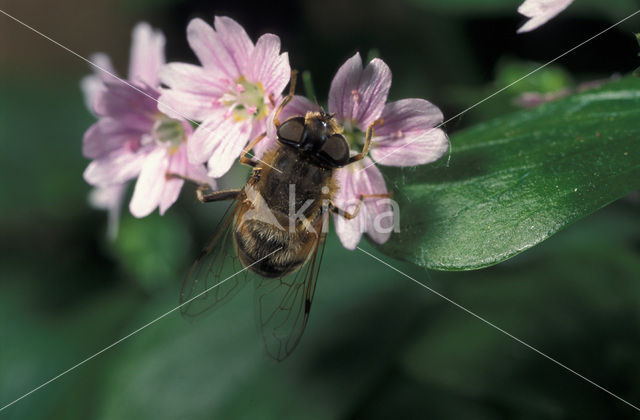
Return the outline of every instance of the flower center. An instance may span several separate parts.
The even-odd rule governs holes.
[[[246,119],[253,118],[257,120],[264,118],[268,113],[267,105],[264,100],[265,94],[262,84],[258,82],[254,84],[247,81],[244,76],[240,76],[235,82],[224,80],[228,84],[229,90],[219,98],[215,100],[216,103],[228,108],[225,117],[232,117],[237,121],[242,121]]]
[[[347,141],[351,150],[355,150],[359,151],[364,144],[365,140],[365,135],[366,133],[360,130],[355,123],[349,121],[344,123],[343,128],[344,130],[343,135]]]
[[[170,153],[174,153],[186,139],[186,135],[185,130],[181,122],[165,115],[161,115],[157,117],[152,129],[152,136],[158,145],[168,148]]]

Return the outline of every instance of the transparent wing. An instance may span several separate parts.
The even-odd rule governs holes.
[[[302,267],[294,272],[279,278],[269,278],[263,277],[244,266],[236,254],[233,238],[234,220],[239,210],[239,204],[244,200],[250,200],[246,184],[242,191],[230,205],[217,227],[214,235],[207,246],[200,252],[184,281],[180,297],[181,311],[186,318],[193,319],[216,309],[236,295],[252,278],[255,285],[255,307],[257,322],[260,328],[266,353],[272,358],[278,361],[285,359],[295,349],[306,327],[315,290],[320,264],[323,255],[326,234],[322,231],[318,234],[310,256]]]
[[[324,249],[326,234],[320,234],[310,258],[299,270],[281,278],[267,278],[256,276],[255,285],[255,308],[258,325],[260,329],[266,353],[275,360],[281,361],[291,354],[299,342],[307,323],[316,285]]]
[[[230,205],[216,228],[214,236],[206,247],[202,249],[191,268],[183,284],[180,296],[181,312],[186,318],[195,318],[220,306],[237,294],[248,281],[248,272],[235,254],[233,243],[233,221],[239,204],[244,198],[244,189]]]

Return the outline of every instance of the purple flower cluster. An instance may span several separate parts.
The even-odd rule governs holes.
[[[93,206],[110,210],[113,233],[128,182],[137,179],[129,209],[135,217],[147,216],[157,207],[162,215],[177,199],[184,181],[168,173],[206,183],[215,188],[215,181],[230,169],[250,140],[265,132],[267,137],[252,150],[259,157],[275,143],[274,112],[283,99],[282,93],[289,81],[291,71],[287,53],[281,53],[280,39],[274,34],[264,34],[254,44],[241,26],[229,17],[215,17],[213,28],[200,19],[191,20],[187,29],[187,40],[202,65],[164,62],[164,36],[143,22],[134,29],[128,80],[118,79],[106,55],[95,55],[93,61],[100,70],[83,80],[82,85],[89,107],[99,120],[86,131],[83,141],[83,155],[92,160],[84,174],[86,181],[97,188],[89,197]],[[375,58],[364,67],[360,54],[355,54],[340,67],[331,84],[328,99],[328,110],[344,128],[344,135],[353,150],[361,150],[367,127],[376,121],[369,157],[338,170],[336,176],[339,188],[334,204],[346,210],[355,207],[363,194],[383,195],[388,192],[385,181],[376,164],[394,166],[413,166],[433,162],[442,156],[450,146],[446,134],[438,128],[444,118],[437,107],[423,99],[409,99],[387,102],[391,81],[391,71],[384,61]],[[364,232],[376,243],[384,243],[390,236],[395,217],[390,200],[366,200],[355,219],[335,218],[336,230],[344,246],[354,250]],[[279,116],[281,120],[321,109],[318,105],[301,96],[295,96]],[[381,219],[375,216],[388,213],[394,216]]]
[[[158,207],[161,215],[177,200],[184,181],[180,179],[167,179],[166,172],[181,174],[215,185],[215,181],[208,177],[204,165],[190,162],[187,156],[187,139],[193,131],[188,121],[181,117],[173,118],[158,111],[158,99],[160,95],[159,71],[165,63],[164,52],[165,39],[161,33],[154,31],[148,24],[142,23],[134,28],[128,80],[119,79],[108,58],[103,55],[96,55],[93,61],[99,66],[96,74],[84,78],[82,85],[88,106],[99,119],[86,132],[83,139],[83,155],[92,160],[84,173],[85,181],[99,189],[91,197],[91,203],[118,213],[128,181],[138,178],[129,207],[132,214],[137,217],[144,217]]]

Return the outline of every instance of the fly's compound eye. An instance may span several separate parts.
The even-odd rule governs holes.
[[[343,166],[348,162],[350,155],[349,145],[344,137],[339,134],[334,134],[329,136],[318,153],[326,160],[337,166]]]
[[[287,120],[281,124],[277,131],[277,135],[279,139],[286,143],[299,145],[302,140],[305,127],[305,121],[303,117],[296,117]]]

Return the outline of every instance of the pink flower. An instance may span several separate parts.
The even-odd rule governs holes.
[[[164,36],[159,32],[155,32],[147,23],[140,23],[134,28],[128,82],[117,78],[108,57],[104,55],[94,56],[95,63],[103,69],[84,79],[82,85],[88,105],[98,119],[86,132],[83,139],[83,155],[93,160],[84,172],[85,181],[106,191],[114,191],[130,180],[138,177],[130,207],[131,213],[137,217],[144,217],[158,207],[161,215],[176,201],[184,181],[176,179],[167,179],[165,173],[171,172],[212,183],[206,176],[204,165],[192,165],[187,162],[186,140],[192,132],[191,126],[183,119],[172,119],[158,111],[159,84],[158,70],[164,63]],[[110,200],[97,200],[105,208],[116,202],[112,195]]]
[[[340,188],[335,198],[336,206],[346,211],[354,212],[361,194],[384,194],[388,192],[384,178],[374,163],[391,166],[414,166],[430,163],[440,158],[449,147],[449,140],[443,131],[435,127],[443,121],[443,115],[437,107],[423,99],[404,99],[387,103],[387,98],[391,83],[391,71],[381,59],[373,59],[364,69],[360,54],[355,54],[340,67],[331,84],[328,101],[329,112],[343,125],[345,138],[349,141],[352,151],[361,149],[364,143],[366,128],[373,122],[379,120],[381,125],[377,125],[374,129],[369,157],[340,169],[336,175]],[[385,243],[398,222],[397,209],[393,208],[391,199],[385,198],[371,198],[364,200],[356,217],[350,221],[338,215],[334,218],[336,229],[342,243],[347,249],[355,249],[364,232],[376,243]],[[280,115],[281,122],[294,115],[303,115],[308,111],[317,111],[321,108],[304,97],[296,96],[284,109]],[[275,139],[275,129],[270,122],[266,133],[270,139]],[[261,154],[274,140],[264,141],[257,153]]]
[[[523,4],[518,8],[518,12],[530,19],[524,25],[519,28],[517,32],[520,33],[527,32],[535,29],[544,24],[568,7],[574,0],[525,0]]]
[[[180,116],[173,110],[179,110],[185,117],[203,122],[195,131],[188,144],[188,157],[193,164],[208,162],[209,176],[219,177],[228,171],[249,140],[265,131],[267,117],[290,79],[290,69],[287,52],[280,54],[280,39],[274,34],[263,34],[254,45],[242,27],[229,17],[214,17],[215,30],[201,19],[195,19],[190,22],[187,29],[188,42],[203,66],[181,63],[170,63],[163,67],[160,73],[161,81],[171,89],[162,89],[159,109],[172,117]]]

